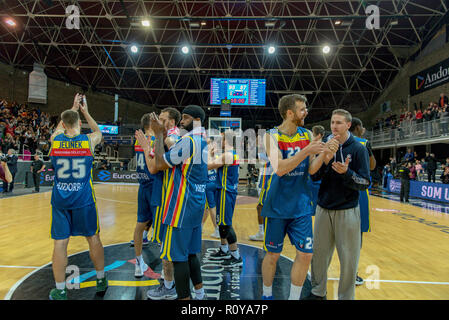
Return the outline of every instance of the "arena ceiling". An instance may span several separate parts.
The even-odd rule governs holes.
[[[13,66],[31,71],[35,62],[44,65],[47,76],[90,89],[119,95],[125,98],[159,107],[198,104],[205,107],[209,115],[219,115],[219,107],[210,106],[209,97],[210,77],[234,78],[242,77],[267,79],[267,105],[263,107],[233,107],[233,115],[253,123],[271,124],[281,121],[276,108],[280,96],[293,92],[306,93],[310,108],[308,123],[328,118],[331,110],[337,107],[344,107],[355,113],[369,108],[403,66],[441,27],[447,20],[448,0],[402,0],[352,1],[338,0],[270,1],[240,0],[226,1],[202,0],[146,1],[112,0],[94,1],[88,0],[68,1],[46,0],[0,0],[2,6],[0,28],[0,60]],[[380,9],[380,30],[367,30],[365,7],[376,4]],[[80,10],[80,29],[68,29],[66,7],[75,4]],[[325,43],[332,48],[327,56],[321,51]],[[187,56],[180,51],[185,44],[191,48]],[[13,27],[6,23],[6,18],[12,18],[17,24]],[[266,51],[270,44],[277,50],[271,55]],[[150,28],[142,25],[142,19],[150,20]],[[130,51],[132,44],[138,47],[137,54]]]

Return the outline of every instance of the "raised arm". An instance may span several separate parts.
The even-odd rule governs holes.
[[[54,137],[55,137],[60,134],[65,132],[65,129],[64,129],[62,120],[61,119],[50,138],[50,141],[53,141]],[[73,104],[71,110],[78,112],[79,110],[80,104],[82,97],[83,96],[77,93],[75,96]]]
[[[102,138],[102,134],[100,129],[98,125],[94,119],[93,119],[89,113],[88,108],[87,101],[85,95],[83,95],[82,98],[83,102],[79,104],[79,108],[81,112],[84,116],[89,126],[92,131],[92,133],[88,135],[90,139],[91,143],[91,148],[94,149],[96,145],[100,143]]]

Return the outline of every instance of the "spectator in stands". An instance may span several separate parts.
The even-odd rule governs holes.
[[[396,174],[397,166],[396,158],[394,157],[390,157],[390,164],[391,172],[393,176]]]
[[[6,157],[6,161],[7,165],[13,179],[9,182],[3,182],[3,193],[5,193],[12,192],[14,188],[14,179],[17,172],[17,163],[18,159],[16,155],[14,154],[15,150],[13,149],[9,149]]]
[[[407,162],[415,161],[414,160],[414,154],[411,149],[412,148],[407,148],[407,152],[404,156],[403,160]]]
[[[422,179],[422,178],[424,171],[422,166],[421,161],[420,161],[416,159],[415,165],[417,180],[421,181]]]
[[[442,133],[442,134],[446,136],[449,132],[449,123],[448,125],[449,119],[449,109],[447,104],[442,108],[440,118]]]
[[[436,161],[435,156],[432,152],[430,155],[427,151],[426,153],[426,157],[425,159],[427,164],[427,168],[428,182],[431,182],[435,183],[435,178],[437,166],[437,162]]]
[[[440,177],[441,182],[444,184],[449,184],[449,165],[447,168],[446,166],[443,172]]]
[[[10,172],[7,164],[5,160],[6,160],[4,155],[2,154],[0,154],[0,180],[5,183],[10,183],[12,180],[12,176]]]
[[[449,100],[447,96],[443,93],[440,94],[439,102],[439,106],[442,108],[446,105],[448,105],[449,104]]]
[[[391,173],[390,163],[389,165],[388,163],[384,166],[382,174],[383,178],[383,188],[386,189],[387,189],[388,177],[389,173],[390,175]]]
[[[433,119],[433,115],[432,108],[429,106],[423,115],[424,123],[426,135],[428,137],[432,135],[432,127],[430,121],[434,120]]]
[[[415,110],[415,117],[417,125],[417,131],[422,131],[423,114],[421,109],[417,109],[419,110]]]
[[[442,166],[446,167],[449,167],[449,157],[447,157],[446,160],[445,164]]]
[[[416,180],[417,173],[415,165],[411,162],[408,162],[408,165],[407,165],[409,169],[410,173],[410,180]]]

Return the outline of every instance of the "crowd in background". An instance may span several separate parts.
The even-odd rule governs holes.
[[[0,151],[6,154],[9,149],[14,149],[16,153],[23,154],[28,154],[32,155],[36,153],[47,155],[50,149],[50,145],[49,141],[50,137],[57,125],[57,116],[53,116],[41,111],[37,108],[30,109],[26,104],[19,104],[16,102],[9,102],[0,98]]]
[[[449,157],[445,159],[445,163],[440,164],[440,168],[442,171],[441,175],[437,178],[438,162],[433,153],[426,152],[425,157],[419,158],[417,152],[412,152],[411,149],[407,149],[407,153],[403,157],[398,163],[395,157],[390,157],[390,161],[383,167],[383,175],[384,179],[389,173],[394,177],[398,177],[398,170],[401,164],[405,164],[410,170],[410,180],[433,182],[440,182],[445,184],[449,184]]]
[[[406,107],[402,108],[399,114],[394,113],[390,113],[383,117],[377,118],[373,130],[375,131],[389,129],[396,129],[404,131],[415,123],[418,131],[426,130],[426,133],[431,135],[436,132],[438,132],[438,124],[436,123],[426,126],[425,124],[431,121],[440,119],[441,127],[441,132],[446,135],[449,134],[449,110],[448,103],[449,105],[448,97],[443,93],[441,93],[438,102],[430,102],[427,107],[420,106],[419,108],[415,105],[415,111],[407,111]]]

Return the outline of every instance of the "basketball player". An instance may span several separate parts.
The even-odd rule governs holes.
[[[208,170],[208,182],[206,186],[206,206],[204,215],[202,223],[202,229],[206,221],[208,216],[210,216],[212,222],[214,227],[214,233],[211,234],[211,237],[216,238],[220,238],[219,231],[216,221],[216,205],[215,201],[217,188],[216,183],[217,177],[217,173],[216,169],[211,169],[213,170]],[[208,138],[208,154],[209,158],[208,162],[215,160],[215,155],[216,143],[212,140]]]
[[[207,181],[207,146],[204,128],[200,127],[205,117],[205,113],[201,107],[193,105],[185,107],[182,114],[181,127],[188,131],[169,151],[165,152],[164,147],[164,126],[154,113],[151,125],[156,137],[155,144],[155,156],[153,160],[158,171],[170,169],[171,173],[168,184],[162,220],[165,227],[161,252],[161,259],[173,261],[177,297],[181,300],[190,300],[190,279],[194,286],[196,299],[201,300],[205,298],[199,261],[197,255],[201,250],[201,223],[206,201],[205,193]],[[199,126],[194,127],[194,120]],[[141,136],[142,132],[136,134]]]
[[[354,136],[355,140],[362,144],[367,148],[369,156],[369,163],[370,171],[374,170],[376,166],[376,160],[372,150],[370,142],[366,139],[362,138],[363,134],[365,133],[365,129],[362,122],[359,118],[353,117],[350,129],[350,131]],[[369,193],[368,189],[360,192],[359,199],[360,214],[361,222],[361,247],[362,249],[363,235],[364,232],[370,232],[371,228],[369,216],[370,216],[369,199]],[[361,285],[365,282],[357,273],[355,285]]]
[[[335,142],[326,146],[323,142],[313,141],[310,131],[303,128],[304,120],[307,116],[306,99],[303,95],[294,94],[281,97],[278,107],[283,121],[281,125],[270,130],[266,134],[264,140],[268,158],[273,168],[273,173],[268,182],[266,191],[267,195],[263,206],[261,215],[265,218],[265,231],[264,248],[266,252],[262,265],[263,289],[263,300],[273,300],[272,286],[276,270],[276,265],[283,248],[284,237],[287,233],[291,242],[296,248],[296,257],[291,270],[291,282],[289,300],[299,300],[312,256],[313,241],[312,222],[312,196],[308,184],[309,174],[314,174],[320,167],[324,160],[324,156],[338,150]]]
[[[208,170],[217,169],[218,174],[216,199],[217,207],[217,212],[216,217],[221,241],[221,245],[218,251],[210,255],[210,259],[226,259],[222,264],[225,267],[243,266],[243,262],[237,244],[237,237],[232,226],[232,221],[237,195],[237,191],[239,180],[239,158],[233,147],[233,139],[234,133],[230,130],[222,133],[222,143],[223,153],[213,161],[208,164]]]
[[[165,231],[165,226],[162,222],[163,213],[165,209],[166,200],[169,195],[167,193],[171,172],[169,169],[163,170],[158,170],[155,164],[154,155],[154,151],[148,143],[143,142],[150,152],[145,152],[145,160],[148,166],[150,173],[154,175],[154,190],[161,189],[161,198],[159,207],[156,209],[153,224],[153,233],[151,237],[152,242],[161,245],[161,240]],[[161,279],[161,283],[157,288],[148,290],[147,297],[153,300],[171,300],[176,299],[177,295],[174,282],[173,265],[172,261],[162,259],[163,269]],[[166,108],[161,111],[159,119],[165,129],[164,134],[164,150],[167,151],[180,139],[179,132],[177,125],[180,121],[181,115],[179,111],[173,108]]]
[[[309,181],[311,190],[312,192],[312,197],[313,205],[312,216],[315,216],[315,213],[318,199],[318,195],[319,189],[321,182],[320,180],[314,182],[311,178]],[[325,131],[324,127],[320,125],[317,125],[312,128],[313,141],[322,141],[324,137],[325,133]]]
[[[160,118],[164,125],[167,131],[165,140],[164,140],[166,148],[170,148],[180,137],[179,129],[177,126],[180,120],[181,116],[180,112],[174,108],[166,108],[161,111]],[[151,237],[151,242],[158,243],[160,244],[159,234],[160,232],[160,222],[158,218],[154,223],[153,229],[153,233]],[[164,173],[156,173],[153,178],[155,189],[161,188],[162,190],[163,186],[162,184],[164,177]],[[147,245],[149,242],[147,238],[151,224],[148,224],[145,228],[143,235],[143,245]],[[134,246],[134,240],[131,241],[131,246]],[[158,210],[162,210],[158,206]],[[159,217],[159,216],[156,212],[156,216]]]
[[[249,240],[254,241],[263,241],[264,235],[264,220],[261,214],[264,202],[266,198],[266,190],[267,182],[272,173],[272,169],[269,161],[264,151],[259,154],[259,159],[265,162],[260,172],[258,188],[259,188],[259,196],[258,203],[256,208],[257,212],[257,219],[259,227],[259,231],[255,234],[249,236]]]
[[[135,146],[136,158],[136,170],[139,175],[138,204],[137,221],[134,233],[134,241],[133,241],[136,258],[135,271],[135,277],[139,278],[143,277],[144,273],[149,269],[142,256],[142,251],[143,239],[147,239],[148,231],[145,229],[151,226],[155,212],[160,204],[162,188],[154,188],[154,175],[150,173],[145,160],[144,151],[136,138]],[[148,113],[141,117],[141,126],[145,132],[145,136],[149,141],[151,149],[154,142],[154,136],[150,127],[150,114]]]
[[[360,226],[359,191],[366,190],[369,185],[369,162],[368,151],[348,132],[351,125],[352,117],[348,111],[341,109],[337,109],[332,112],[331,125],[332,135],[328,137],[329,141],[336,140],[339,146],[338,150],[331,158],[327,158],[322,166],[316,174],[317,180],[321,180],[314,224],[314,254],[311,264],[311,274],[312,290],[308,299],[321,300],[326,299],[327,283],[327,273],[332,256],[336,247],[340,263],[340,270],[338,298],[342,300],[355,299],[355,283],[360,250]]]
[[[67,262],[67,248],[70,236],[85,236],[89,245],[90,256],[94,264],[97,276],[96,287],[97,294],[103,295],[108,287],[108,282],[105,276],[104,267],[104,250],[99,236],[100,228],[97,208],[91,173],[95,147],[101,140],[102,134],[95,120],[90,116],[85,96],[77,94],[72,109],[64,111],[61,115],[61,120],[51,138],[51,146],[50,157],[55,172],[54,183],[51,201],[52,207],[52,213],[51,236],[54,241],[54,248],[52,262],[53,271],[56,284],[56,288],[50,291],[50,300],[67,300],[67,293],[65,287],[65,274]],[[91,134],[80,134],[81,122],[79,117],[78,110],[83,114],[92,132]]]

